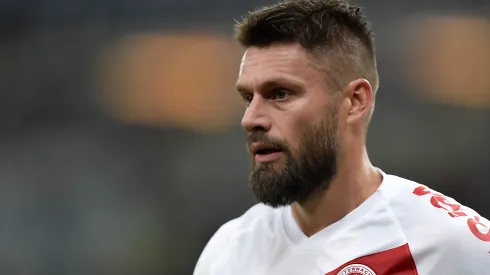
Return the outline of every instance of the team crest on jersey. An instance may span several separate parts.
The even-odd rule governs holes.
[[[376,275],[376,273],[371,269],[365,265],[359,264],[350,264],[341,270],[337,275]]]

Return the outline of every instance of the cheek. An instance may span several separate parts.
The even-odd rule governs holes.
[[[300,120],[296,119],[291,121],[288,127],[284,129],[282,133],[284,140],[293,154],[295,154],[302,148],[309,137],[308,136],[311,132],[312,123],[311,120]]]
[[[320,125],[320,124],[325,122],[325,116],[329,114],[327,111],[329,107],[326,106],[325,100],[321,99],[313,100],[309,98],[293,103],[295,106],[285,111],[280,111],[274,115],[277,119],[274,122],[277,132],[277,137],[287,144],[292,152],[297,152],[305,141],[309,138],[313,131],[311,131]]]

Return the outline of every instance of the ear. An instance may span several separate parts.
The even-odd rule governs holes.
[[[360,121],[366,121],[369,117],[373,104],[374,97],[372,87],[368,80],[360,78],[350,82],[346,89],[346,93],[350,100],[350,108],[348,111],[347,119],[347,123],[356,123]]]

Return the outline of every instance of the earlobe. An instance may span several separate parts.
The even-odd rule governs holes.
[[[354,123],[358,121],[363,121],[369,116],[373,101],[373,91],[371,86],[369,82],[365,79],[357,79],[348,84],[348,88],[351,104],[348,114],[348,123]]]

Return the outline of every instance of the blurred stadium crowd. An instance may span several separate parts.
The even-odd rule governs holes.
[[[272,1],[260,0],[219,1],[215,0],[83,0],[0,0],[0,221],[0,273],[5,275],[150,274],[189,275],[206,241],[222,223],[239,215],[255,202],[247,186],[248,158],[245,152],[245,136],[239,124],[243,108],[234,90],[234,83],[242,51],[231,39],[233,20],[249,10]],[[486,216],[490,217],[490,3],[485,0],[378,0],[361,2],[375,28],[381,84],[367,146],[375,165],[388,172],[412,179],[452,196]]]

